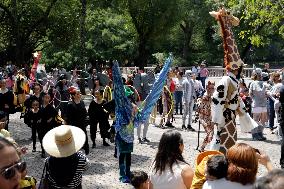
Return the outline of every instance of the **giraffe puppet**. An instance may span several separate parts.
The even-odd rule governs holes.
[[[244,104],[241,99],[239,95],[239,81],[242,71],[244,64],[239,55],[237,46],[235,42],[234,36],[231,28],[239,24],[239,19],[230,14],[225,8],[220,8],[219,12],[213,11],[208,13],[215,18],[219,22],[221,30],[221,35],[223,39],[224,57],[224,64],[226,68],[227,74],[226,76],[223,76],[219,83],[216,87],[216,90],[213,95],[211,108],[212,110],[212,121],[215,125],[214,130],[214,137],[211,143],[210,149],[218,150],[224,153],[232,146],[236,143],[237,139],[236,121],[236,115],[239,114],[240,120],[241,130],[244,132],[248,132],[258,126],[249,116],[245,111]]]

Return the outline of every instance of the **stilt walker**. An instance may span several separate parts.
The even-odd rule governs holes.
[[[242,131],[247,132],[258,126],[249,116],[245,111],[244,103],[242,101],[239,95],[239,81],[243,68],[244,64],[239,55],[238,50],[231,28],[233,26],[237,26],[239,23],[239,19],[230,14],[226,9],[222,7],[218,12],[214,11],[210,12],[210,15],[214,17],[219,23],[221,28],[221,32],[223,40],[224,56],[224,63],[226,68],[227,74],[226,76],[223,76],[216,88],[216,90],[213,95],[212,102],[212,120],[217,130],[211,144],[211,149],[218,150],[225,154],[228,149],[235,144],[237,140],[236,119],[237,113],[240,117],[240,123]]]

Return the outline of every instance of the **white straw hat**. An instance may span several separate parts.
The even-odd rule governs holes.
[[[77,127],[69,125],[62,125],[60,126],[55,128],[49,131],[44,137],[42,143],[43,141],[43,147],[48,154],[54,157],[59,157],[57,158],[63,157],[67,157],[72,155],[81,149],[85,142],[86,138],[86,136],[83,130]]]

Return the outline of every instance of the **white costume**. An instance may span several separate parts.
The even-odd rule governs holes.
[[[237,80],[235,75],[229,72],[227,76],[223,76],[218,85],[217,86],[216,90],[213,95],[212,103],[211,107],[212,117],[212,122],[217,124],[217,132],[214,132],[215,135],[212,141],[211,149],[218,150],[225,153],[230,147],[234,145],[237,140],[237,136],[236,123],[235,121],[237,113],[240,117],[240,122],[242,132],[248,132],[259,125],[254,121],[251,118],[245,111],[245,106],[242,100],[239,95],[239,81]]]
[[[192,129],[191,125],[192,119],[192,115],[194,103],[194,99],[196,98],[196,93],[194,87],[194,82],[191,78],[191,73],[193,73],[189,70],[187,70],[185,74],[186,78],[185,77],[182,83],[183,89],[183,100],[184,104],[183,109],[184,107],[184,113],[182,117],[183,127],[184,129],[185,125],[185,122],[187,114],[188,116],[188,120],[187,127],[188,129]]]

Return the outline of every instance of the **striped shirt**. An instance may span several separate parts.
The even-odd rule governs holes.
[[[49,188],[60,189],[68,188],[69,189],[78,189],[82,188],[81,186],[82,180],[82,176],[83,172],[87,169],[89,160],[88,159],[82,152],[78,151],[77,154],[79,158],[76,171],[71,182],[68,185],[64,186],[59,186],[54,179],[53,179],[51,174],[50,173],[48,167],[47,170],[47,175],[49,183]],[[46,161],[50,160],[49,159],[48,157]],[[64,179],[63,176],[65,175],[62,175],[62,179]]]

